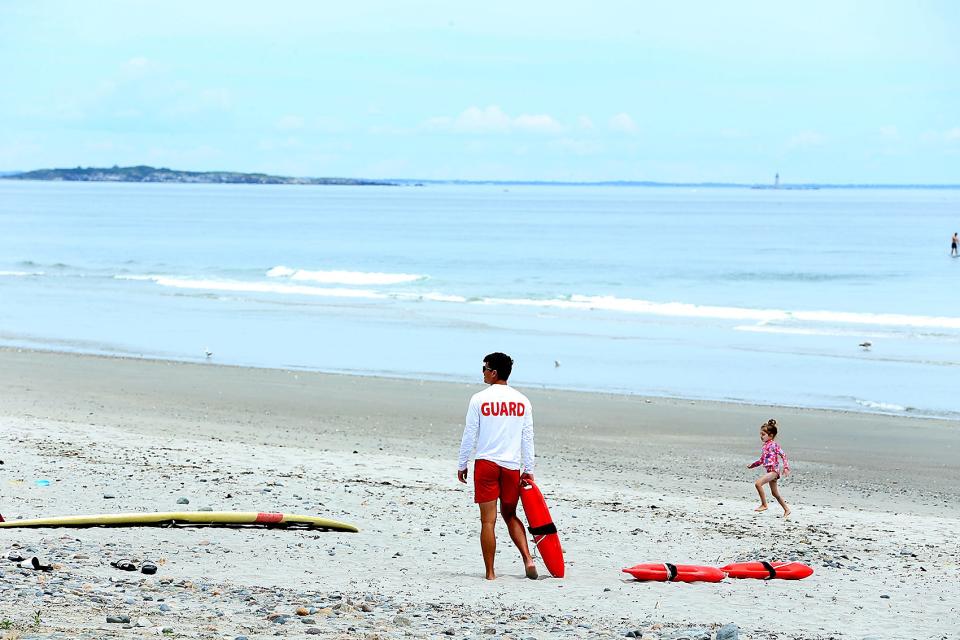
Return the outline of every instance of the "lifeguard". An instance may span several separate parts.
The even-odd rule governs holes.
[[[526,541],[524,526],[516,514],[522,477],[533,480],[534,458],[534,439],[532,409],[529,401],[524,395],[507,384],[514,361],[504,353],[496,352],[485,356],[483,364],[483,378],[488,387],[472,396],[468,407],[459,456],[457,477],[460,482],[467,483],[469,458],[474,454],[474,501],[479,505],[481,525],[480,539],[487,580],[495,580],[494,561],[496,546],[495,526],[498,499],[500,503],[500,512],[506,524],[512,540],[520,552],[528,579],[537,579],[537,572]]]

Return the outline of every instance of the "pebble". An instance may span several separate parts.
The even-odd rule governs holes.
[[[177,504],[181,504],[185,505],[190,503],[189,499],[185,497],[181,497],[177,499]]]
[[[128,624],[130,621],[130,617],[125,615],[121,616],[109,616],[105,619],[107,623],[116,624]]]
[[[716,640],[739,640],[739,627],[735,624],[729,623],[724,625],[717,631]]]

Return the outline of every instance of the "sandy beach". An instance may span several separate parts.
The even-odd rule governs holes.
[[[522,388],[534,404],[539,481],[559,529],[567,562],[567,578],[529,581],[501,522],[498,526],[497,582],[484,582],[476,511],[469,489],[454,478],[466,400],[482,386],[204,365],[2,349],[0,353],[0,460],[0,512],[7,519],[88,513],[196,510],[276,511],[328,517],[356,524],[361,533],[243,529],[163,528],[0,530],[0,638],[190,637],[205,638],[330,637],[334,638],[471,637],[641,637],[650,639],[715,638],[723,624],[727,638],[958,638],[960,611],[960,424],[952,421]],[[804,561],[816,571],[804,582],[732,580],[711,584],[638,583],[619,570],[641,562],[712,564],[761,559]],[[758,425],[775,416],[794,471],[781,485],[794,516],[784,522],[776,504],[756,515],[755,472],[744,467],[759,455]],[[157,575],[119,571],[109,564],[120,559],[157,562]],[[10,553],[54,563],[51,573],[18,568]]]

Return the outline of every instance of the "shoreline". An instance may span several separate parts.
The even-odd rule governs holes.
[[[439,374],[415,376],[391,375],[386,372],[367,372],[356,370],[327,370],[305,367],[293,367],[224,363],[198,359],[165,358],[161,356],[104,351],[100,352],[51,348],[21,347],[0,343],[0,352],[20,352],[94,358],[177,364],[247,370],[257,370],[351,377],[375,380],[393,380],[435,384],[473,385],[472,381],[452,375]],[[547,392],[609,396],[681,403],[685,402],[708,403],[724,406],[781,409],[796,411],[812,411],[843,415],[865,415],[910,420],[936,421],[955,424],[960,428],[960,412],[956,416],[937,414],[913,413],[913,407],[900,412],[871,409],[860,404],[861,409],[793,404],[787,403],[752,402],[746,400],[720,399],[690,395],[660,395],[636,392],[625,389],[612,389],[553,386],[543,383],[522,384],[525,389]]]
[[[620,638],[637,629],[646,640],[713,637],[722,624],[737,623],[742,637],[788,639],[942,637],[960,611],[954,588],[960,555],[960,519],[957,515],[960,430],[934,420],[555,391],[524,388],[536,412],[537,477],[560,533],[568,568],[566,579],[527,581],[501,522],[498,531],[497,582],[483,582],[476,509],[469,489],[456,482],[454,470],[466,403],[481,384],[441,383],[0,349],[0,420],[6,436],[0,443],[0,510],[7,519],[85,513],[193,510],[274,511],[326,517],[358,525],[360,534],[271,530],[168,529],[0,530],[0,544],[56,563],[55,572],[39,576],[0,558],[5,583],[0,602],[22,636],[89,639],[124,635],[106,616],[125,615],[145,628],[202,638],[300,636],[309,626],[328,638],[391,639],[495,634],[515,638]],[[641,583],[626,579],[619,569],[643,562],[714,564],[754,559],[801,560],[816,569],[805,581],[725,581],[716,585]],[[788,522],[777,517],[777,506],[758,516],[752,471],[745,468],[759,453],[758,425],[772,414],[781,425],[781,440],[794,469],[781,489],[794,512]],[[108,562],[125,558],[151,559],[161,567],[156,577],[117,571]],[[775,628],[758,613],[761,594],[778,602]],[[30,628],[30,615],[43,611],[39,632]]]

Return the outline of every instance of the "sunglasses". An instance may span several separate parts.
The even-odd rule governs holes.
[[[490,368],[485,365],[482,367],[482,371],[485,372],[491,371],[490,372],[495,371],[495,369]]]

